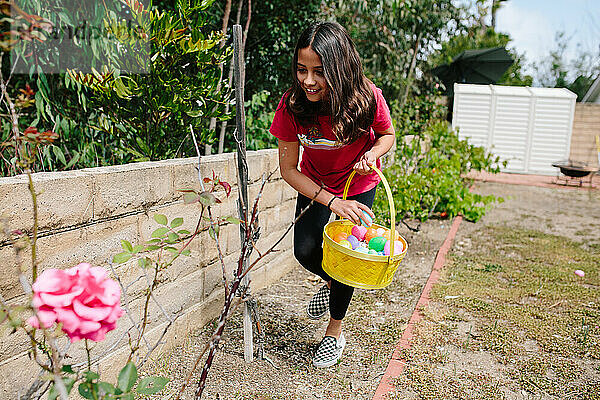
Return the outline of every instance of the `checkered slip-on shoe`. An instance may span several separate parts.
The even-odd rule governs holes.
[[[315,320],[319,319],[324,316],[327,312],[329,307],[329,300],[330,290],[325,283],[313,296],[306,308],[306,312],[309,318]]]
[[[321,342],[317,350],[313,359],[313,366],[320,368],[326,368],[335,365],[340,360],[346,343],[343,332],[338,339],[331,336],[325,336]]]

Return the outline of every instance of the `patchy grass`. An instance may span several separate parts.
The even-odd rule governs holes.
[[[396,382],[398,399],[504,399],[508,398],[555,399],[600,399],[600,253],[596,246],[589,249],[562,237],[505,227],[487,227],[472,234],[472,247],[461,256],[451,256],[439,282],[432,291],[432,302],[424,311],[424,319],[418,324],[412,348],[404,354],[408,364],[403,374]],[[583,278],[573,274],[577,268],[586,272]]]

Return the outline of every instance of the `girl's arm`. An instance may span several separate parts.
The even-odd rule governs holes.
[[[375,132],[378,137],[371,149],[365,153],[357,163],[353,167],[357,172],[358,174],[365,175],[369,174],[373,172],[369,167],[371,165],[375,165],[377,159],[384,155],[391,149],[395,142],[395,132],[393,126],[391,126],[383,132]]]
[[[279,160],[280,172],[284,180],[297,191],[305,196],[318,202],[324,205],[330,205],[330,210],[339,216],[350,220],[356,224],[360,223],[361,210],[365,210],[372,218],[374,215],[368,207],[354,200],[343,200],[323,189],[309,178],[298,170],[299,152],[299,142],[286,142],[278,139]]]

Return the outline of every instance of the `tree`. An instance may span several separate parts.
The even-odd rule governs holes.
[[[571,60],[567,59],[567,51],[569,47],[570,38],[564,32],[558,31],[555,36],[555,41],[556,47],[550,51],[549,55],[540,61],[532,64],[533,68],[536,72],[535,80],[537,84],[543,87],[549,87],[566,88],[577,94],[577,101],[581,100],[593,82],[600,74],[600,48],[595,54],[589,51],[584,50],[579,44],[577,47],[577,53]]]
[[[433,54],[428,60],[431,68],[446,63],[451,63],[453,58],[465,50],[474,49],[480,49],[498,47],[507,47],[512,39],[508,34],[496,32],[493,28],[482,28],[477,25],[466,27],[465,31],[452,37],[447,41],[443,43],[441,49]],[[514,49],[509,48],[508,51],[515,61],[511,66],[504,74],[497,83],[501,85],[526,86],[531,86],[533,81],[531,76],[524,74],[523,69],[523,64],[525,61],[525,56],[520,54]]]
[[[362,0],[340,1],[326,11],[346,27],[355,41],[359,52],[362,56],[367,74],[383,89],[389,100],[405,100],[409,93],[418,87],[415,76],[421,76],[428,55],[444,35],[451,33],[456,25],[455,21],[459,16],[459,9],[449,0],[423,0],[419,1],[401,0],[387,0],[380,2]]]

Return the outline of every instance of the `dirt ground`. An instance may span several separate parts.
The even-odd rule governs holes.
[[[315,322],[306,317],[304,307],[321,284],[299,266],[280,282],[256,294],[260,307],[261,319],[265,335],[265,351],[271,362],[260,360],[250,364],[244,362],[240,312],[233,316],[228,326],[211,370],[203,399],[215,400],[262,399],[310,400],[315,399],[371,399],[429,275],[437,252],[448,233],[452,220],[433,220],[422,224],[419,232],[411,232],[403,225],[398,226],[399,233],[409,242],[409,250],[390,286],[381,290],[356,290],[343,326],[347,344],[342,361],[338,365],[325,369],[315,369],[311,363],[311,357],[323,335],[326,325],[326,319]],[[478,182],[474,191],[483,194],[494,194],[504,198],[505,202],[496,205],[476,224],[463,221],[460,227],[451,252],[458,254],[468,250],[470,243],[469,237],[479,227],[486,225],[516,226],[569,237],[588,246],[600,246],[600,190],[586,191],[558,188],[547,188]],[[212,326],[200,330],[179,347],[155,359],[148,372],[169,376],[171,381],[166,388],[172,393],[178,390],[200,350],[204,346]],[[193,398],[194,383],[183,398]],[[478,368],[485,368],[485,363],[479,363]],[[470,360],[464,360],[464,365],[470,365]]]

